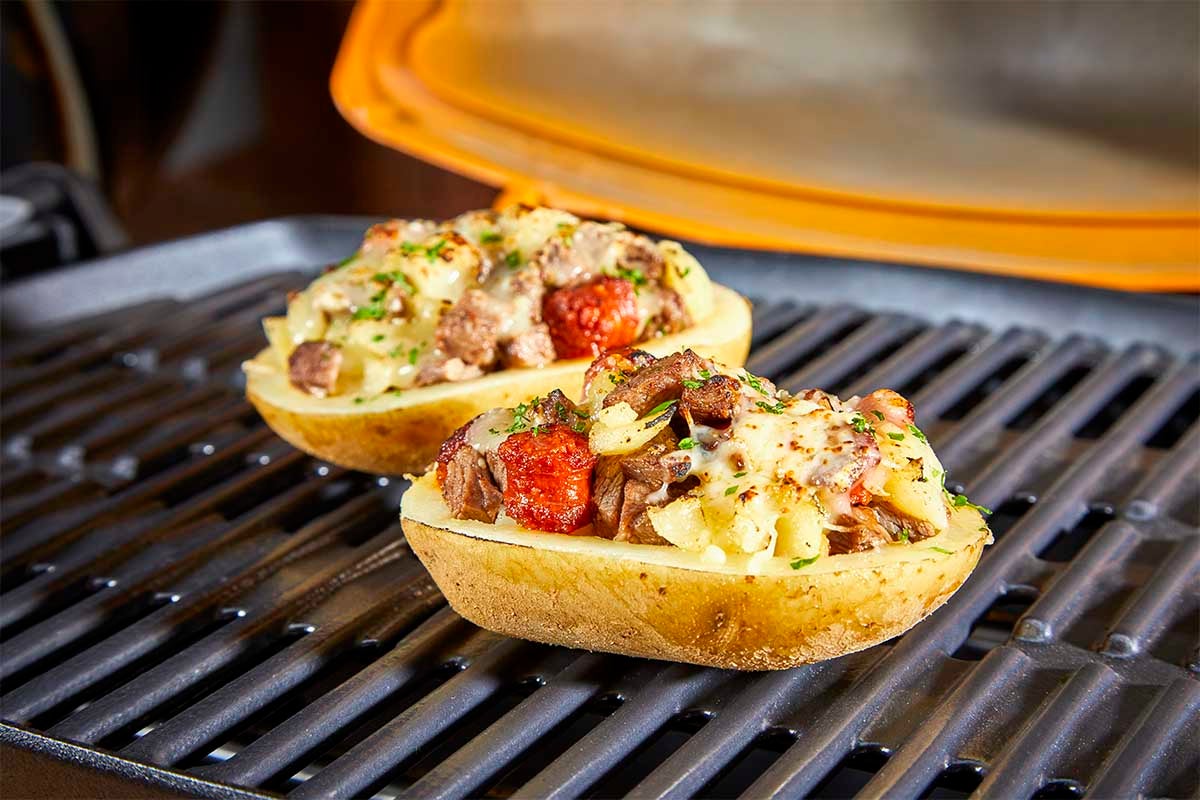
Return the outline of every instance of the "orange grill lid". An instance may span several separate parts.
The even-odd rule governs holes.
[[[1200,291],[1200,180],[1189,115],[1163,117],[1162,107],[1188,109],[1193,100],[1171,83],[1129,106],[1145,76],[1116,47],[1089,68],[1051,63],[1042,71],[1071,73],[1058,84],[1008,63],[1029,41],[1020,23],[976,41],[957,19],[958,37],[930,38],[938,28],[920,4],[547,3],[536,0],[359,0],[330,79],[333,97],[342,114],[365,135],[390,146],[504,189],[501,199],[548,203],[674,236],[721,245],[900,261],[1130,289]],[[981,4],[935,4],[943,13],[976,14]],[[1012,95],[1029,91],[1034,99],[1014,110]],[[1030,17],[1029,30],[1044,31],[1045,21]],[[1149,126],[1138,114],[1157,113]]]

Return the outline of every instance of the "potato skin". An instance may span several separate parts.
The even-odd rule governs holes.
[[[292,387],[275,363],[268,348],[247,365],[247,397],[268,424],[282,439],[303,451],[344,467],[380,474],[421,473],[432,462],[441,443],[461,425],[483,411],[514,405],[559,387],[573,399],[581,395],[583,376],[592,359],[557,362],[542,369],[505,370],[464,382],[405,390],[397,399],[387,394],[356,406],[350,398],[314,398]],[[743,364],[749,351],[752,320],[748,301],[730,290],[714,284],[717,306],[707,321],[677,334],[638,345],[661,356],[689,345],[701,354],[734,366]]]
[[[741,670],[775,670],[832,658],[869,647],[903,633],[946,601],[970,574],[989,538],[984,529],[967,546],[938,560],[898,561],[870,568],[795,575],[743,575],[695,570],[585,552],[551,550],[478,538],[404,517],[402,523],[409,542],[457,613],[476,624],[497,632],[551,644]],[[977,513],[958,516],[955,525],[979,525]]]
[[[481,388],[471,381],[459,385],[463,391],[378,412],[363,411],[323,414],[292,410],[276,403],[270,393],[257,391],[252,382],[248,384],[247,397],[273,431],[296,448],[338,465],[371,473],[394,475],[423,472],[433,461],[442,442],[464,423],[488,409],[514,406],[534,395],[545,394],[564,383],[562,376],[544,375],[536,370],[521,370],[521,379]],[[581,374],[573,383],[581,384]]]

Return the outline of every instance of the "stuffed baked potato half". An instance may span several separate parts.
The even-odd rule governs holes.
[[[478,413],[560,388],[577,395],[590,360],[604,351],[633,345],[662,355],[686,347],[740,365],[749,351],[751,316],[748,301],[730,290],[710,282],[702,266],[676,242],[649,240],[616,224],[586,221],[555,209],[518,206],[504,212],[474,211],[447,222],[393,221],[370,228],[359,251],[289,298],[287,315],[263,321],[270,346],[244,365],[247,396],[273,430],[296,447],[337,464],[367,471],[396,474],[423,469],[452,430]]]
[[[910,628],[947,600],[967,578],[991,537],[978,506],[943,489],[944,473],[904,399],[886,389],[846,401],[815,390],[792,396],[760,378],[685,351],[662,359],[638,353],[608,356],[594,365],[580,406],[557,394],[487,413],[461,428],[440,450],[437,470],[415,481],[402,500],[402,522],[409,542],[457,612],[483,628],[547,643],[735,669],[779,669],[838,656],[878,644]]]

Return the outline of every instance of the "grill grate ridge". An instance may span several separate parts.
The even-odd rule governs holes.
[[[1160,646],[1182,615],[1195,613],[1200,558],[1194,509],[1200,438],[1194,400],[1200,379],[1197,363],[1152,345],[1113,346],[1094,336],[1061,335],[1026,325],[987,325],[848,306],[785,301],[757,303],[751,369],[792,388],[816,384],[851,395],[889,384],[911,396],[952,480],[1011,521],[958,595],[911,634],[862,654],[782,673],[748,675],[563,651],[482,633],[447,610],[392,522],[404,483],[373,480],[316,462],[273,439],[241,397],[238,364],[261,346],[258,317],[280,311],[282,294],[305,280],[299,272],[275,272],[187,302],[152,302],[5,343],[2,372],[4,580],[0,601],[0,717],[74,742],[121,746],[121,757],[197,779],[191,790],[217,797],[223,784],[300,798],[376,793],[378,797],[585,796],[619,785],[633,797],[683,798],[727,784],[750,796],[856,791],[865,796],[919,797],[955,780],[989,798],[1073,790],[1101,796],[1194,794],[1195,734],[1200,715],[1196,644]],[[558,730],[608,696],[621,702],[546,763],[510,779]],[[1040,556],[1051,542],[1104,504],[1113,507],[1064,564]],[[973,644],[976,660],[960,657],[978,619],[998,600],[1019,595],[1032,603]],[[693,716],[704,724],[680,727],[661,760],[613,781],[638,755]],[[348,676],[291,710],[285,703],[350,658],[360,658]],[[1126,733],[1089,749],[1084,731],[1100,717]],[[1128,592],[1105,618],[1091,604],[1099,592]],[[779,755],[760,769],[746,755],[768,739]],[[1091,642],[1069,633],[1084,619],[1103,635]],[[491,717],[471,722],[518,687],[526,687]]]

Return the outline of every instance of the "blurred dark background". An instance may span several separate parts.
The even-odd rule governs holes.
[[[637,79],[608,98],[580,104],[607,122],[667,126],[650,137],[666,150],[682,139],[711,142],[710,162],[734,162],[730,154],[765,151],[768,166],[799,154],[794,170],[871,198],[873,192],[952,202],[967,187],[975,201],[1053,206],[1061,186],[1079,187],[1063,207],[1095,192],[1102,207],[1140,210],[1148,188],[1166,188],[1145,203],[1152,212],[1177,195],[1200,195],[1200,1],[1052,0],[887,2],[699,3],[604,4],[581,0],[532,4],[479,0],[463,16],[489,32],[508,25],[495,42],[471,40],[486,88],[503,88],[505,67],[555,76],[573,99],[578,85],[614,85],[613,68],[640,64],[661,30],[692,41],[689,47],[661,48],[675,73],[631,71]],[[375,143],[344,121],[330,97],[329,77],[354,4],[329,0],[253,2],[246,0],[108,0],[100,2],[5,0],[0,3],[0,117],[0,279],[105,252],[270,217],[309,213],[444,217],[492,203],[496,190]],[[760,116],[710,113],[693,120],[690,107],[732,109],[761,91]],[[1196,285],[1190,267],[1162,257],[1179,287]],[[662,94],[679,117],[644,113]],[[811,222],[783,220],[799,242]],[[523,55],[491,62],[508,41]],[[715,204],[705,210],[728,222],[729,205]],[[518,95],[547,87],[513,81]],[[690,88],[724,84],[711,98]],[[550,68],[522,57],[550,53]],[[604,40],[595,26],[607,19],[611,38]],[[600,57],[633,42],[610,63]],[[754,147],[756,136],[778,147]],[[1032,153],[1026,143],[1053,145]]]
[[[495,190],[377,145],[351,128],[337,112],[329,96],[328,79],[352,6],[351,2],[59,2],[44,4],[9,1],[0,3],[3,30],[2,141],[0,156],[4,170],[33,161],[62,163],[96,182],[134,243],[144,243],[272,216],[314,212],[437,217],[491,203]]]

